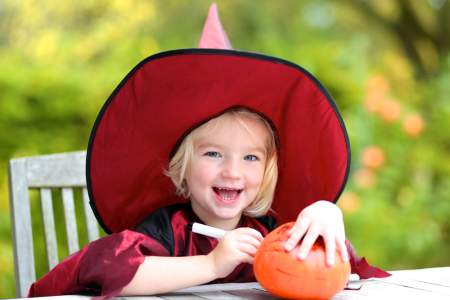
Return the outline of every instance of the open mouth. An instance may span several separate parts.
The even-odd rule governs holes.
[[[232,202],[238,198],[243,189],[232,188],[224,187],[213,187],[213,190],[220,200],[221,200],[225,202]]]

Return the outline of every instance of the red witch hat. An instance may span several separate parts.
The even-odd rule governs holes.
[[[348,176],[350,161],[350,148],[345,127],[336,105],[327,91],[317,79],[303,68],[286,60],[259,54],[233,50],[218,18],[217,9],[214,4],[210,9],[198,48],[173,50],[152,55],[141,62],[125,77],[105,103],[96,120],[89,141],[87,156],[87,184],[93,209],[101,225],[109,233],[132,228],[157,208],[186,200],[175,196],[175,189],[171,181],[163,172],[168,166],[170,157],[183,137],[194,128],[232,107],[245,107],[266,117],[274,127],[279,141],[279,177],[272,207],[280,224],[295,219],[302,208],[316,201],[323,199],[335,202],[344,188]]]

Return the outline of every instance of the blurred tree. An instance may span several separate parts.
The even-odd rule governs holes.
[[[391,33],[402,47],[406,55],[416,70],[416,74],[420,77],[428,77],[437,73],[447,58],[450,48],[450,4],[448,0],[433,0],[423,1],[401,0],[366,1],[360,0],[355,1],[345,0],[341,0],[346,4],[361,13],[377,26],[381,26]]]

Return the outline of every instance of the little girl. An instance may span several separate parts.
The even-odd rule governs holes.
[[[95,122],[88,145],[86,171],[87,186],[93,210],[100,224],[109,235],[89,244],[68,258],[31,286],[29,296],[43,296],[87,293],[101,296],[155,294],[210,282],[242,282],[255,280],[251,264],[263,237],[276,226],[288,221],[297,220],[284,247],[300,259],[305,258],[317,238],[321,236],[325,242],[327,262],[330,266],[338,259],[348,260],[342,213],[335,204],[347,181],[350,157],[347,134],[336,105],[319,81],[301,67],[281,59],[258,54],[232,50],[213,4],[199,46],[213,49],[182,49],[160,53],[143,60],[125,77],[106,102]],[[194,221],[226,230],[225,236],[219,240],[193,233],[190,226]],[[364,260],[360,263],[350,250],[352,269],[364,278],[378,274]],[[336,249],[341,256],[335,259]]]
[[[176,186],[179,193],[189,198],[192,211],[201,221],[208,225],[228,230],[227,234],[218,243],[210,238],[199,237],[193,242],[207,241],[211,243],[211,249],[193,256],[171,257],[147,256],[140,266],[131,282],[122,290],[122,294],[127,295],[163,293],[186,287],[210,282],[217,279],[226,277],[240,265],[247,262],[228,281],[251,280],[251,263],[264,235],[274,227],[267,222],[250,218],[265,216],[271,205],[277,179],[277,151],[274,133],[266,120],[260,116],[247,110],[241,109],[228,111],[194,130],[184,139],[171,161],[168,174]],[[317,202],[308,207],[311,227],[323,233],[327,240],[332,234],[340,244],[344,260],[348,259],[344,242],[342,217],[340,212],[335,205],[327,202],[321,203]],[[136,229],[149,235],[152,224],[153,215]],[[179,207],[177,212],[191,209],[187,207]],[[297,242],[295,235],[292,235],[293,244]],[[183,248],[189,248],[193,246],[185,244]],[[298,235],[299,229],[293,232]],[[315,214],[320,209],[321,214]]]
[[[232,108],[191,131],[182,140],[170,161],[167,174],[175,185],[177,193],[189,199],[189,203],[182,203],[165,206],[153,212],[131,231],[125,230],[100,239],[90,244],[64,261],[31,287],[30,296],[38,296],[68,294],[100,294],[106,297],[117,295],[148,295],[168,292],[187,287],[212,282],[243,282],[255,280],[252,269],[253,258],[264,236],[275,227],[275,218],[265,215],[270,209],[275,192],[278,174],[277,157],[277,138],[271,124],[262,116],[246,108]],[[328,264],[334,264],[334,248],[338,248],[343,260],[348,260],[341,212],[332,202],[318,201],[306,207],[299,215],[286,246],[287,251],[292,250],[302,236],[304,242],[295,250],[300,260],[305,257],[318,235],[322,236],[326,243]],[[229,231],[219,240],[190,232],[189,225],[193,222],[199,222]]]

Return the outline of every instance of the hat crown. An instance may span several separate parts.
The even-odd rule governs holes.
[[[206,18],[203,30],[198,46],[200,48],[230,49],[232,49],[232,47],[228,37],[222,25],[218,14],[217,5],[214,3],[210,6],[207,18]]]

